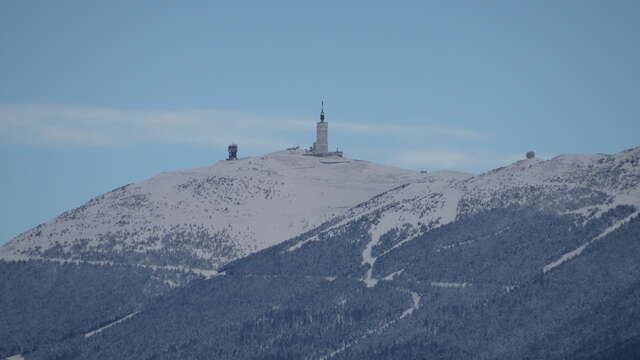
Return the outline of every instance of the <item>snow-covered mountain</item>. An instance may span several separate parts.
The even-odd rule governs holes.
[[[140,264],[200,265],[197,255],[204,251],[210,268],[220,265],[218,276],[201,281],[159,276],[153,266],[116,267],[36,261],[0,263],[7,274],[1,283],[8,290],[0,293],[0,310],[5,309],[5,323],[0,334],[12,334],[12,341],[0,349],[0,355],[26,354],[28,359],[80,358],[93,359],[128,358],[210,358],[408,359],[417,358],[456,359],[606,359],[612,353],[623,359],[636,359],[640,344],[640,147],[610,155],[564,155],[548,160],[531,158],[476,176],[453,172],[415,173],[352,160],[304,157],[300,152],[283,152],[183,173],[166,174],[100,197],[82,208],[24,234],[2,250],[9,255],[118,261]],[[50,236],[41,229],[49,226],[57,233],[56,222],[68,221],[65,227],[81,231],[83,222],[69,223],[69,219],[84,213],[88,224],[98,224],[109,210],[112,218],[102,229],[134,224],[146,232],[144,220],[155,219],[169,236],[158,240],[161,248],[155,258],[153,246],[142,238],[96,239],[93,248],[64,243],[39,252],[35,241]],[[231,233],[238,253],[213,252],[206,244],[227,244],[211,237],[199,244],[194,233],[181,233],[173,227],[192,218],[195,227],[212,216],[203,209],[215,209],[230,229],[245,229],[247,223],[257,230]],[[116,296],[105,296],[105,288],[143,300],[120,305]],[[38,315],[23,321],[24,303],[37,304]],[[77,304],[72,323],[59,313],[68,303]],[[62,294],[63,299],[50,305],[40,293]],[[244,245],[242,234],[251,234],[252,247]],[[145,200],[128,210],[138,194]],[[187,263],[169,255],[186,253]],[[52,321],[36,321],[41,316]]]
[[[54,219],[22,234],[0,248],[0,259],[33,258],[66,259],[173,267],[214,269],[227,262],[278,243],[315,227],[351,207],[393,187],[420,179],[422,175],[412,171],[344,158],[304,156],[302,151],[282,151],[259,157],[219,162],[212,166],[185,171],[164,173],[144,181],[119,188],[95,198],[78,208],[66,212]]]
[[[139,308],[129,308],[101,323],[79,318],[85,329],[58,342],[36,341],[28,358],[41,359],[68,358],[104,359],[137,357],[167,359],[181,358],[252,359],[415,359],[606,359],[612,353],[620,359],[636,359],[640,346],[640,241],[640,147],[612,155],[567,155],[548,160],[527,159],[478,176],[449,172],[408,176],[408,182],[378,194],[285,241],[222,266],[220,275],[203,281],[192,281]],[[14,274],[28,273],[16,267]],[[13,350],[24,343],[17,340]]]
[[[535,158],[523,160],[478,176],[454,172],[419,173],[357,160],[304,156],[302,151],[282,151],[260,157],[220,162],[212,166],[180,172],[164,173],[139,183],[127,185],[93,199],[84,205],[20,235],[0,248],[0,259],[32,258],[67,259],[215,270],[223,264],[305,233],[330,220],[332,230],[349,221],[364,216],[372,217],[371,246],[377,245],[382,235],[399,226],[414,237],[466,215],[494,208],[517,204],[536,204],[564,213],[575,213],[586,219],[596,217],[619,205],[640,206],[638,159],[639,147],[613,155],[563,155],[550,160]],[[321,236],[316,232],[289,249],[294,249]],[[365,255],[364,264],[374,261],[371,255]],[[387,246],[399,246],[387,237]]]
[[[293,252],[312,242],[341,238],[358,222],[362,238],[367,241],[361,255],[362,264],[368,268],[363,278],[367,286],[374,286],[379,279],[372,275],[377,258],[387,255],[407,243],[439,227],[470,216],[495,209],[513,207],[527,207],[550,211],[559,215],[573,215],[576,223],[585,224],[618,207],[627,207],[634,210],[612,225],[600,237],[638,216],[640,209],[640,146],[614,155],[562,155],[549,160],[535,158],[518,161],[510,165],[476,176],[452,172],[438,172],[429,174],[422,179],[397,187],[355,207],[315,230],[290,241],[286,252]],[[586,239],[575,248],[558,256],[558,261],[549,263],[545,268],[546,272],[579,254],[595,239]],[[465,243],[446,244],[445,249],[466,245]],[[392,274],[380,274],[382,278]]]

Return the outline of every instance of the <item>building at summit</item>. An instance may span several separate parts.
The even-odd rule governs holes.
[[[337,150],[337,148],[335,152],[329,152],[328,137],[328,123],[325,119],[324,107],[324,103],[322,102],[321,110],[320,115],[320,121],[316,125],[316,140],[311,147],[305,154],[311,156],[337,156],[342,157],[343,153]]]

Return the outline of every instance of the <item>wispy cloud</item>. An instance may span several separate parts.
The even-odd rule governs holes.
[[[393,157],[392,160],[402,166],[413,168],[421,167],[436,168],[453,168],[467,165],[473,161],[473,155],[458,150],[444,149],[423,149],[421,150],[411,150],[403,152]]]
[[[525,154],[492,152],[492,151],[472,149],[438,148],[429,148],[425,149],[406,149],[385,159],[385,162],[408,168],[436,170],[443,169],[479,172],[510,164],[518,160],[524,159]]]
[[[106,147],[137,144],[181,144],[223,147],[234,141],[240,143],[244,153],[260,153],[282,149],[294,145],[306,146],[312,142],[315,135],[315,119],[287,116],[258,115],[244,112],[210,109],[171,111],[146,111],[105,108],[65,106],[16,106],[0,105],[0,143],[39,146],[78,147]],[[346,145],[347,155],[406,168],[435,170],[446,169],[477,172],[508,164],[523,157],[523,154],[499,153],[476,149],[488,140],[485,134],[469,129],[428,125],[393,123],[363,123],[335,121],[331,123],[334,142]]]
[[[427,136],[434,137],[441,136],[464,139],[479,139],[484,138],[482,134],[473,130],[457,128],[452,128],[437,126],[424,125],[402,124],[366,124],[338,122],[332,125],[336,130],[346,132],[361,134],[382,134],[402,136]]]
[[[90,146],[106,146],[145,143],[181,143],[218,146],[234,141],[246,141],[264,147],[279,146],[286,142],[282,135],[302,130],[304,122],[299,119],[282,117],[272,118],[231,111],[211,110],[167,111],[142,111],[122,110],[103,108],[2,106],[0,110],[0,138],[5,142],[35,145]]]
[[[222,146],[234,141],[251,145],[257,149],[281,148],[313,137],[314,120],[287,116],[267,116],[234,111],[209,109],[176,111],[143,111],[102,108],[59,106],[0,106],[0,142],[48,146],[108,146],[147,143],[178,143],[217,146]],[[472,130],[411,124],[365,124],[349,122],[333,122],[332,129],[343,134],[362,135],[389,135],[403,137],[446,137],[462,139],[479,139],[483,135]]]

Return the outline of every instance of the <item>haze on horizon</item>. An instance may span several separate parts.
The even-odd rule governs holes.
[[[457,1],[440,4],[411,1],[393,6],[381,1],[354,2],[347,6],[334,0],[308,6],[294,1],[250,2],[225,6],[199,0],[185,4],[166,2],[129,2],[89,3],[80,1],[46,2],[6,1],[0,16],[0,62],[3,85],[0,89],[0,165],[2,169],[0,243],[105,191],[164,172],[209,165],[226,157],[226,144],[237,141],[242,157],[263,154],[298,145],[305,148],[311,144],[321,100],[325,98],[331,150],[339,146],[346,156],[417,170],[447,169],[478,173],[510,163],[531,149],[544,158],[566,153],[613,153],[639,145],[640,92],[639,5],[636,1],[601,2],[581,1],[514,3]]]

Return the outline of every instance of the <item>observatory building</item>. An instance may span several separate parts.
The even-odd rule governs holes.
[[[342,157],[342,152],[337,150],[337,148],[335,152],[329,152],[328,139],[328,122],[325,121],[324,105],[323,101],[322,103],[320,115],[320,121],[316,125],[316,140],[311,147],[304,155],[317,156],[337,156]]]
[[[228,152],[229,156],[228,156],[227,160],[237,160],[238,145],[234,143],[232,143],[232,144],[228,146]]]

